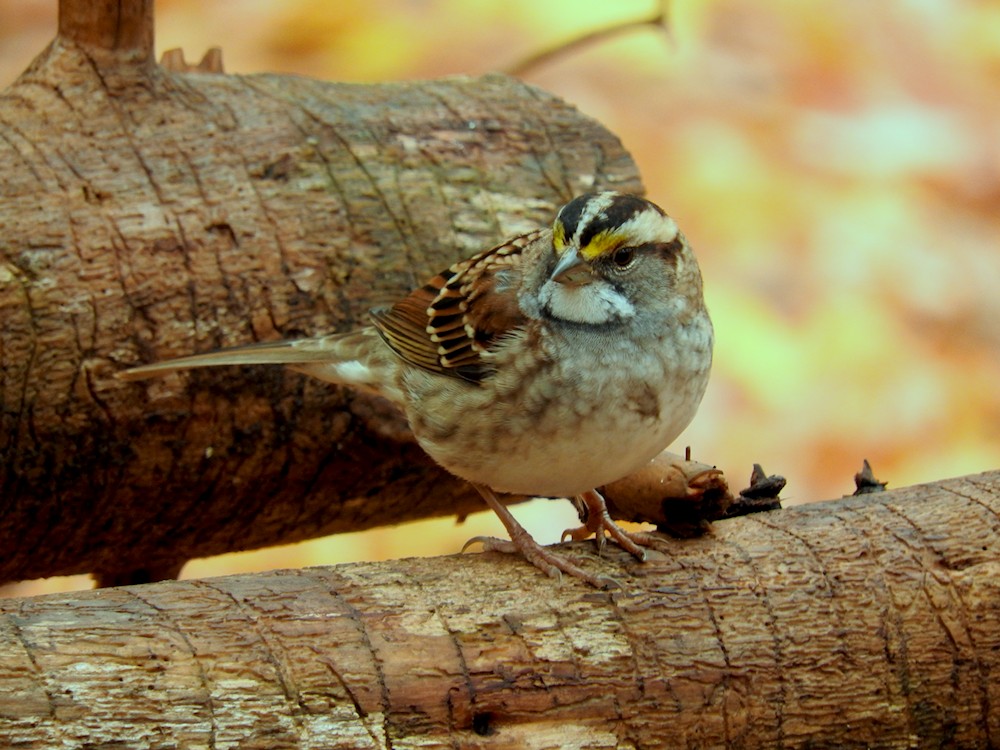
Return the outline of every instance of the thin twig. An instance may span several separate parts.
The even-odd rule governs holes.
[[[560,56],[570,54],[589,45],[599,43],[618,35],[645,27],[654,27],[663,30],[668,36],[670,32],[668,6],[670,0],[660,0],[659,9],[652,17],[627,21],[611,26],[587,32],[580,36],[535,53],[508,67],[503,71],[512,76],[519,76]]]

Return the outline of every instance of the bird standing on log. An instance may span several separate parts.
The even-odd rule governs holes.
[[[611,583],[538,544],[498,499],[497,493],[574,498],[584,511],[584,525],[563,534],[577,540],[595,534],[600,546],[608,536],[641,560],[648,540],[616,526],[596,488],[636,472],[674,440],[692,419],[704,393],[712,360],[713,330],[703,297],[701,274],[693,252],[674,222],[661,208],[642,198],[610,191],[578,196],[560,209],[551,227],[521,235],[455,264],[389,308],[372,311],[372,325],[350,333],[237,347],[133,368],[119,375],[129,381],[189,368],[224,365],[279,364],[320,379],[377,393],[403,409],[419,445],[442,467],[472,484],[505,525],[511,539],[475,538],[487,549],[519,553],[549,575],[569,574],[601,588]]]

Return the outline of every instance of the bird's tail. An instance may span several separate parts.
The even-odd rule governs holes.
[[[312,338],[261,343],[224,349],[206,353],[172,359],[132,368],[116,373],[119,379],[133,381],[159,376],[185,369],[220,366],[271,364],[280,364],[326,381],[368,388],[392,397],[389,373],[394,357],[373,329],[366,328],[355,332]]]

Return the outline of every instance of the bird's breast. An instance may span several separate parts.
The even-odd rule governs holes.
[[[430,455],[449,471],[470,481],[488,485],[498,491],[539,496],[572,496],[638,471],[678,435],[694,415],[707,379],[707,367],[680,365],[670,348],[653,346],[640,351],[624,342],[607,341],[585,352],[579,343],[572,357],[556,351],[544,357],[514,355],[499,365],[497,374],[482,384],[428,382],[427,392],[417,400],[409,420],[419,442]]]

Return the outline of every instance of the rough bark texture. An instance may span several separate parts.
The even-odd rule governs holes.
[[[573,579],[557,584],[520,560],[491,553],[156,584],[0,603],[0,745],[7,747],[364,748],[839,747],[896,748],[927,747],[983,748],[1000,746],[1000,471],[928,485],[722,521],[713,536],[687,541],[668,541],[643,564],[611,549],[601,561],[586,542],[568,547],[587,566],[618,577],[625,587],[618,593],[600,593]]]
[[[59,37],[0,98],[0,486],[0,581],[96,570],[106,580],[165,576],[189,558],[415,518],[480,509],[480,502],[460,483],[437,470],[415,445],[399,416],[380,401],[269,368],[228,369],[138,384],[116,382],[113,373],[135,363],[260,340],[346,330],[365,320],[368,308],[393,299],[454,260],[549,220],[559,203],[594,186],[641,190],[634,164],[614,136],[556,98],[503,76],[370,86],[335,84],[278,75],[238,76],[172,73],[152,63],[152,2],[63,0]]]

